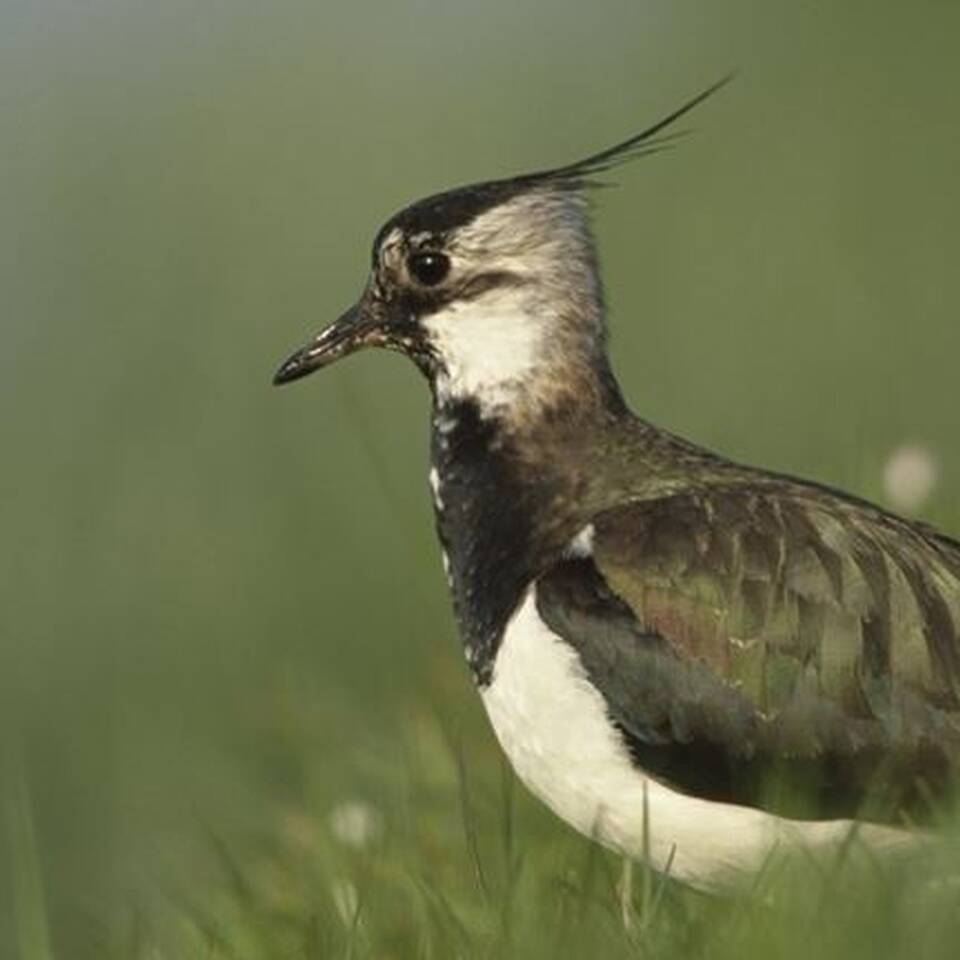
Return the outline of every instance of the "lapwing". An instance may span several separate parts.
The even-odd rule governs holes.
[[[452,189],[413,203],[390,218],[375,237],[370,275],[359,301],[278,368],[276,384],[291,382],[366,346],[406,353],[427,379],[432,397],[430,482],[440,543],[466,660],[500,744],[521,781],[565,822],[628,858],[647,857],[653,867],[702,890],[717,890],[759,868],[788,841],[819,849],[844,842],[856,822],[859,837],[879,849],[910,842],[911,829],[948,797],[960,758],[960,542],[927,525],[825,485],[742,465],[659,428],[630,411],[608,361],[605,310],[587,199],[605,170],[664,147],[667,128],[715,91],[713,86],[635,136],[576,163]]]

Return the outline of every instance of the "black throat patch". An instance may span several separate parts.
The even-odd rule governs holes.
[[[485,686],[490,682],[495,656],[504,629],[529,584],[558,553],[555,543],[556,516],[545,522],[544,510],[552,501],[555,506],[563,483],[532,470],[518,455],[511,438],[497,419],[483,419],[475,401],[462,400],[435,406],[431,443],[437,529],[444,553],[456,615],[469,666],[478,685]]]

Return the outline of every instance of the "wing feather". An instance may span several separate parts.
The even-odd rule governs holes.
[[[872,793],[883,792],[888,812],[916,805],[918,798],[945,789],[960,761],[960,547],[930,531],[856,502],[825,502],[822,492],[788,487],[773,490],[730,485],[628,503],[595,516],[592,558],[563,561],[541,578],[538,589],[540,612],[556,631],[574,645],[642,764],[681,787],[729,800],[770,805],[760,785],[771,771],[797,773],[814,781],[825,808],[852,816]]]

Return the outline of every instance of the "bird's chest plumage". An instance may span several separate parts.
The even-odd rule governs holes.
[[[579,528],[580,490],[576,457],[571,461],[563,456],[563,444],[549,429],[528,435],[515,425],[482,414],[480,406],[469,398],[436,405],[433,416],[430,477],[438,531],[460,631],[474,679],[481,688],[489,683],[494,659],[504,630],[532,581],[561,557],[565,545]]]
[[[522,478],[494,423],[482,419],[476,406],[466,401],[440,407],[435,413],[432,440],[432,464],[430,476],[438,534],[467,659],[477,683],[482,686],[489,681],[495,654],[505,627],[540,561],[536,523],[536,491]]]

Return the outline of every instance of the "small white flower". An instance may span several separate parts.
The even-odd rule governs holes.
[[[927,500],[935,487],[939,476],[939,465],[935,456],[926,448],[917,444],[905,444],[895,449],[888,458],[883,470],[883,486],[886,497],[895,508],[907,512],[913,512],[921,508]]]
[[[331,832],[343,845],[359,849],[365,847],[380,834],[382,827],[382,819],[378,811],[370,805],[361,801],[348,801],[336,805],[330,812],[328,820]]]

